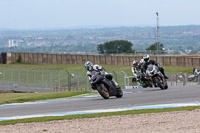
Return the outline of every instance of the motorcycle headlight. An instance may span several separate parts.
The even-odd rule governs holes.
[[[152,76],[151,72],[149,70],[147,74],[148,76]]]
[[[150,76],[151,76],[155,73],[153,71],[149,71],[148,74]]]

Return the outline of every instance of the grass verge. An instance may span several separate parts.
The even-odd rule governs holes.
[[[164,68],[165,72],[169,72],[173,74],[180,73],[181,72],[187,74],[192,74],[193,72],[193,68],[195,67],[187,67],[173,66],[164,66]]]
[[[197,109],[200,109],[200,106],[192,106],[190,107],[186,107],[174,108],[156,109],[152,109],[134,110],[125,111],[115,112],[103,113],[91,114],[73,115],[60,116],[44,117],[31,118],[23,119],[14,120],[2,121],[1,120],[0,125],[7,125],[21,123],[39,122],[44,122],[58,120],[67,120],[76,119],[87,118],[104,117],[110,116],[125,115],[134,115],[138,114],[153,113],[171,112],[174,111],[189,111]]]
[[[77,71],[81,72],[86,71],[83,64],[64,64],[57,65],[59,64],[53,65],[54,64],[48,65],[42,65],[22,64],[0,64],[0,68],[6,68],[17,69],[21,69],[21,70],[25,68],[28,70],[53,70],[66,71],[64,70],[73,71]],[[193,67],[189,67],[171,66],[164,66],[165,72],[178,73],[182,72],[183,73],[191,74],[193,71]],[[108,72],[112,72],[113,71],[117,72],[121,72],[122,70],[128,74],[126,75],[132,75],[131,68],[131,66],[118,66],[116,67],[112,65],[102,65]]]
[[[75,92],[58,92],[42,93],[1,93],[0,96],[0,104],[18,103],[19,103],[31,101],[43,100],[59,98],[70,97],[79,95],[83,94],[87,94],[91,92],[85,91],[79,91]]]

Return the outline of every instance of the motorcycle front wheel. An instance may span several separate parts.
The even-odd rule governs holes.
[[[168,89],[167,81],[164,82],[166,82],[164,86],[164,89]]]
[[[155,78],[154,81],[161,89],[162,90],[164,90],[165,89],[163,84],[161,83],[159,78]]]
[[[110,97],[108,90],[104,85],[105,84],[99,84],[101,85],[97,86],[97,90],[101,96],[105,99],[109,99],[109,95]]]
[[[123,92],[121,88],[118,90],[117,91],[117,95],[116,96],[117,98],[121,98],[123,96]]]

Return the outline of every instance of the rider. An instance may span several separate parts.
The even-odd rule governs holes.
[[[137,60],[134,60],[132,64],[131,70],[133,74],[134,78],[133,76],[132,82],[136,82],[138,80],[138,76],[140,71],[139,65]]]
[[[134,60],[132,64],[131,70],[134,76],[137,77],[138,75],[139,74],[140,74],[142,66],[143,66],[144,62],[144,61],[142,58],[138,64],[138,61],[136,60]]]
[[[142,68],[144,64],[144,60],[142,58],[138,64],[137,60],[134,60],[133,63],[132,70],[131,68],[134,78],[133,77],[132,82],[136,82],[137,80],[144,88],[146,85],[146,83],[144,83],[148,80],[146,80],[143,73],[141,73],[141,68]]]
[[[134,60],[132,64],[131,70],[133,74],[133,76],[137,77],[139,72],[140,72],[140,70],[139,65],[137,60]]]
[[[144,60],[143,57],[140,61],[139,66],[140,70],[141,70],[144,64]]]
[[[93,71],[97,71],[102,73],[100,74],[105,74],[106,78],[110,80],[111,79],[111,81],[116,88],[119,89],[120,87],[116,81],[115,80],[110,78],[111,74],[106,72],[105,70],[106,69],[101,66],[97,64],[93,65],[90,61],[86,61],[84,65],[87,71],[87,74],[86,74],[88,77],[89,81],[91,81],[91,72]],[[92,88],[94,87],[93,85]]]
[[[150,60],[149,58],[151,57],[147,54],[143,56],[144,62],[144,64],[141,70],[141,71],[145,73],[148,66],[148,65],[153,64],[151,65],[156,65],[160,71],[163,75],[165,79],[169,79],[168,78],[165,74],[164,69],[154,60]]]

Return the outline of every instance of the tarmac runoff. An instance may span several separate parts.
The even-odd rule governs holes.
[[[69,112],[53,113],[42,114],[34,115],[19,116],[7,117],[2,117],[1,116],[0,121],[11,120],[22,119],[27,118],[40,117],[53,116],[57,116],[72,115],[87,114],[100,113],[111,112],[126,111],[131,110],[148,109],[155,109],[172,108],[180,107],[195,106],[200,106],[200,102],[196,101],[198,102],[181,103],[164,104],[153,105],[143,106],[128,107],[118,108],[105,109],[91,110],[77,111],[73,112]]]

